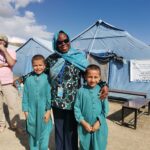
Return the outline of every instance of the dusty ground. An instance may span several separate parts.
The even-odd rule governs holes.
[[[149,150],[150,148],[150,116],[149,116],[146,114],[144,114],[138,118],[137,130],[136,128],[136,130],[126,126],[121,126],[121,104],[119,103],[114,102],[110,102],[110,112],[107,121],[108,121],[109,131],[108,145],[107,150]],[[28,149],[27,139],[27,135],[21,135],[10,130],[11,129],[6,128],[6,130],[2,133],[0,133],[0,150],[23,150]],[[53,150],[54,150],[54,133],[53,133],[51,138],[50,145],[50,149]],[[126,121],[128,121],[132,118],[133,118],[132,114],[128,117],[127,116]],[[24,125],[24,119],[22,116],[22,122]],[[20,115],[23,116],[23,114]]]

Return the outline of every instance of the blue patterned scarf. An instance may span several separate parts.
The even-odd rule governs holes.
[[[56,64],[50,69],[51,71],[50,70],[51,76],[52,78],[56,78],[57,77],[65,62],[66,61],[67,61],[74,65],[81,70],[85,71],[86,67],[90,64],[89,63],[86,58],[85,55],[86,54],[81,51],[74,49],[70,47],[71,48],[67,51],[69,52],[64,53],[60,53],[56,47],[56,43],[58,38],[59,32],[55,34],[53,40],[53,47],[55,51],[55,53],[56,53],[62,58],[58,59],[58,60]],[[66,34],[64,31],[63,32]]]

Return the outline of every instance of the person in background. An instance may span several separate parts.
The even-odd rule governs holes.
[[[29,134],[29,142],[30,150],[48,150],[49,139],[51,130],[52,129],[51,110],[51,97],[50,86],[48,76],[44,73],[45,67],[45,58],[41,55],[34,55],[32,59],[33,72],[30,75],[26,80],[24,85],[24,89],[22,105],[22,109],[25,115],[25,117],[27,121],[27,131]]]
[[[50,77],[52,89],[52,100],[51,98],[53,112],[54,116],[55,132],[55,138],[56,150],[77,150],[78,148],[77,121],[76,123],[73,107],[74,109],[74,104],[77,91],[81,85],[81,80],[82,74],[85,70],[89,63],[86,58],[83,52],[77,50],[71,47],[71,44],[69,36],[63,31],[58,31],[60,32],[56,33],[53,39],[53,45],[55,52],[55,53],[49,56],[46,60],[47,66],[46,70]],[[103,89],[101,95],[103,98],[107,96],[108,92],[108,87],[104,85],[102,89]]]
[[[96,65],[92,64],[87,67],[87,68],[85,72],[85,79],[87,83],[87,84],[84,85],[78,90],[74,107],[75,117],[78,123],[78,132],[80,143],[80,150],[106,150],[107,141],[108,133],[108,127],[106,121],[106,117],[108,113],[109,108],[108,107],[108,99],[102,100],[101,101],[99,95],[100,87],[98,84],[100,80],[101,76],[101,71],[99,67]]]
[[[10,128],[14,130],[17,129],[21,129],[20,121],[19,116],[19,112],[17,100],[18,100],[18,95],[17,91],[15,87],[13,87],[13,74],[12,69],[16,62],[16,52],[11,50],[7,49],[8,45],[8,40],[7,36],[3,35],[0,35],[0,132],[3,132],[6,126],[6,121],[3,109],[3,102],[7,102],[6,103],[8,106],[10,121]]]

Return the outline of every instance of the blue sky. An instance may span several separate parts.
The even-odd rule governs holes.
[[[7,1],[5,0],[1,0],[0,5],[0,22],[2,27],[0,30],[0,32],[4,32],[11,37],[17,37],[26,39],[32,36],[38,36],[44,38],[49,38],[52,34],[61,29],[62,29],[69,33],[72,38],[96,22],[96,20],[102,19],[102,20],[119,28],[123,29],[127,31],[132,35],[146,43],[150,45],[150,0],[22,0],[24,1],[18,0],[11,0]]]
[[[93,24],[96,20],[101,19],[117,27],[128,31],[129,33],[148,44],[150,44],[150,1],[148,0],[46,0],[42,3],[38,5],[39,4],[33,4],[29,5],[28,9],[30,9],[34,12],[37,19],[38,23],[46,25],[49,32],[55,32],[60,29],[63,29],[69,33],[71,37],[73,37],[85,29],[89,26]]]

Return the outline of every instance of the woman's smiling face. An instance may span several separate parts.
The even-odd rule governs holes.
[[[58,48],[60,52],[65,53],[70,49],[70,42],[67,36],[68,35],[66,35],[63,33],[59,33],[58,40],[57,38],[57,43],[56,43]]]

